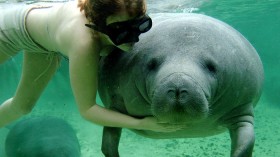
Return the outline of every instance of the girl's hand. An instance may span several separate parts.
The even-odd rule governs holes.
[[[139,126],[139,130],[148,130],[158,132],[174,132],[180,130],[181,130],[186,127],[185,125],[177,124],[162,123],[157,121],[158,120],[154,117],[146,117],[142,119],[141,118]]]

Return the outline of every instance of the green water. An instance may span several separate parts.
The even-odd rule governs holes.
[[[280,128],[279,124],[280,120],[280,80],[280,18],[280,1],[276,0],[236,0],[232,1],[218,0],[164,0],[160,1],[156,0],[148,0],[148,13],[161,12],[192,12],[204,14],[217,18],[229,24],[242,33],[252,44],[258,52],[263,62],[265,73],[265,83],[262,97],[255,111],[255,125],[256,139],[254,151],[254,157],[276,157],[280,156]],[[64,118],[73,126],[77,133],[82,149],[82,157],[102,157],[100,149],[101,145],[102,127],[91,124],[82,119],[79,114],[75,105],[69,82],[68,65],[67,61],[63,61],[61,67],[43,94],[37,105],[29,116],[34,116],[51,115]],[[229,135],[226,133],[212,137],[193,139],[180,139],[158,140],[144,138],[124,129],[120,143],[120,153],[122,157],[142,157],[146,156],[161,157],[222,157],[229,156],[230,144]],[[20,75],[21,67],[17,64],[21,62],[21,54],[14,59],[0,66],[0,102],[12,96],[16,88]],[[3,155],[3,142],[7,133],[8,129],[0,129],[0,157]]]
[[[276,0],[257,0],[250,0],[220,1],[216,0],[205,4],[201,6],[200,11],[206,14],[217,18],[226,22],[231,25],[243,34],[252,44],[258,52],[263,62],[265,71],[265,81],[263,97],[268,101],[270,105],[280,106],[280,91],[279,93],[280,85],[279,81],[280,79],[280,62],[280,29],[280,1]]]

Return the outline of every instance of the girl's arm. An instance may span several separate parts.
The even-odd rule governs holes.
[[[159,124],[154,117],[149,117],[142,119],[138,119],[115,111],[107,109],[96,104],[97,87],[98,85],[97,81],[98,77],[99,48],[97,44],[93,44],[92,40],[87,41],[85,40],[76,40],[76,43],[73,43],[70,50],[68,54],[69,58],[70,74],[70,78],[72,90],[81,115],[86,119],[96,124],[104,126],[117,127],[135,129],[145,130],[149,130],[161,132],[167,132],[179,130],[183,127],[177,126],[165,124]],[[84,39],[88,39],[85,36]]]
[[[87,111],[85,118],[94,123],[97,124],[104,126],[117,127],[133,129],[142,130],[149,130],[157,132],[171,132],[182,129],[184,126],[180,125],[176,125],[159,123],[157,122],[156,118],[152,117],[146,117],[142,119],[138,119],[115,111],[104,108],[98,105],[94,105],[88,110]]]

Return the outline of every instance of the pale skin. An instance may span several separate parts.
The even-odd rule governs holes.
[[[144,130],[150,130],[160,132],[170,132],[178,130],[182,128],[182,126],[163,123],[159,122],[153,117],[148,117],[141,119],[134,118],[109,109],[104,108],[96,104],[98,60],[101,55],[110,53],[114,45],[107,36],[101,33],[95,33],[94,38],[92,30],[83,25],[89,22],[77,6],[77,2],[71,2],[71,3],[58,7],[39,9],[34,9],[29,12],[26,23],[27,29],[32,39],[48,50],[59,52],[69,58],[69,69],[71,86],[80,114],[87,120],[93,123],[104,126],[115,127]],[[0,107],[0,128],[30,112],[36,103],[42,92],[52,77],[59,65],[59,55],[55,55],[51,59],[45,54],[24,52],[24,57],[22,75],[20,82],[13,98],[6,100]],[[106,22],[109,23],[131,19],[124,10],[118,14],[108,17]],[[0,63],[2,64],[11,57],[0,51]],[[131,43],[127,44],[123,44],[117,47],[127,51],[131,47]],[[49,33],[46,30],[46,26],[48,22]]]

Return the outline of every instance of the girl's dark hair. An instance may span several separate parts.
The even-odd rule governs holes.
[[[128,12],[129,15],[134,16],[140,16],[145,14],[146,10],[146,5],[145,0],[83,0],[79,0],[78,5],[79,8],[80,6],[80,11],[84,11],[86,17],[89,21],[90,22],[94,23],[96,26],[101,27],[106,25],[106,20],[108,16],[116,14],[124,10]]]

